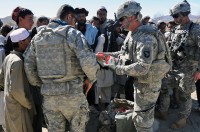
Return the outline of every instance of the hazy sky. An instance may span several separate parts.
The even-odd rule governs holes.
[[[87,19],[89,19],[93,16],[96,16],[96,12],[97,10],[100,6],[104,6],[107,8],[108,12],[108,18],[114,18],[114,13],[117,10],[118,6],[126,0],[0,0],[0,18],[2,18],[11,15],[12,10],[16,7],[19,6],[27,8],[31,10],[34,14],[36,17],[43,15],[50,17],[55,17],[58,9],[61,5],[65,4],[69,4],[75,8],[78,7],[82,7],[86,8],[89,12]],[[148,15],[153,18],[153,17],[163,15],[168,15],[169,13],[169,9],[175,4],[182,1],[183,0],[137,0],[137,1],[142,7],[142,12],[143,16]],[[188,1],[191,5],[192,10],[191,11],[193,15],[200,15],[200,0],[188,0]]]

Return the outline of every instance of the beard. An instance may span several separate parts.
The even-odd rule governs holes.
[[[103,20],[100,20],[100,25],[104,23],[106,20],[107,19]]]
[[[79,27],[80,26],[84,26],[86,22],[86,20],[81,20],[79,21],[78,22]]]

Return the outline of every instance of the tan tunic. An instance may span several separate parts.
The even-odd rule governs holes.
[[[34,108],[32,104],[33,104],[32,96],[30,92],[28,80],[27,79],[24,70],[23,62],[23,58],[21,53],[16,51],[14,51],[6,57],[4,61],[0,75],[0,85],[4,87],[5,110],[6,131],[9,132],[33,132],[32,124],[33,112],[34,114],[33,108]]]

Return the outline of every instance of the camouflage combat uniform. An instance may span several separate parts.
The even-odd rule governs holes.
[[[172,68],[166,75],[162,80],[161,90],[160,93],[159,98],[157,104],[157,109],[160,113],[161,112],[167,113],[168,110],[170,105],[170,94],[175,91],[176,88],[176,92],[177,91],[180,79],[178,75],[177,74],[178,71],[174,69],[177,66],[173,65]],[[172,32],[171,30],[167,39],[167,45],[170,46],[169,42],[173,33]],[[172,58],[173,62],[175,61]],[[173,94],[175,94],[174,92]]]
[[[137,30],[133,32],[129,32],[129,33],[120,52],[115,52],[110,55],[116,56],[118,54],[123,54],[123,52],[127,52],[129,55],[129,59],[131,60],[131,64],[125,66],[121,65],[117,65],[115,70],[116,74],[121,75],[127,74],[126,75],[134,77],[134,98],[135,102],[134,105],[133,120],[137,131],[152,131],[152,127],[154,120],[154,110],[156,102],[160,92],[161,85],[161,81],[165,73],[170,70],[170,65],[166,62],[165,57],[166,47],[164,46],[165,42],[164,43],[164,38],[161,33],[149,26],[141,25]],[[154,36],[152,32],[160,34],[162,39],[159,39],[163,42],[158,43],[156,36]]]
[[[138,132],[146,132],[153,131],[154,113],[155,105],[160,92],[161,85],[161,81],[170,68],[170,55],[169,50],[165,42],[165,39],[161,32],[151,26],[146,25],[142,25],[140,21],[141,21],[142,16],[140,12],[142,8],[141,8],[140,4],[134,1],[128,1],[120,5],[117,11],[117,18],[121,23],[124,28],[129,31],[129,32],[124,42],[124,44],[119,52],[109,53],[115,57],[124,56],[121,61],[120,58],[117,65],[112,63],[106,66],[115,71],[119,75],[126,75],[134,77],[134,109],[132,117],[135,126]],[[129,21],[129,17],[132,19]]]
[[[174,33],[172,33],[171,38],[168,43],[169,43],[172,47],[179,43],[182,43],[182,49],[176,53],[172,54],[172,58],[174,61],[175,65],[174,70],[177,72],[174,72],[179,81],[178,86],[180,99],[182,107],[181,106],[180,118],[185,117],[183,118],[187,118],[190,114],[192,105],[191,93],[194,92],[195,88],[195,83],[192,77],[193,73],[198,69],[199,69],[198,62],[199,64],[199,54],[200,34],[200,25],[193,23],[193,25],[190,21],[188,24],[181,26],[180,24],[177,28],[176,26]],[[169,107],[169,99],[167,99],[168,95],[168,92],[164,92],[165,90],[167,91],[167,89],[160,91],[164,93],[162,94],[161,95],[162,101],[159,103],[163,104],[160,106],[160,110],[163,111],[167,111]],[[174,82],[169,82],[172,83]]]
[[[160,93],[159,97],[158,106],[157,106],[159,111],[162,112],[167,112],[170,105],[170,96],[172,93],[172,92],[176,91],[173,89],[176,89],[177,91],[180,79],[178,75],[177,76],[178,71],[176,70],[171,70],[171,72],[170,70],[162,80],[161,90]],[[174,92],[173,94],[175,94]]]
[[[30,46],[24,55],[25,59],[25,67],[28,79],[32,85],[37,86],[41,86],[41,92],[44,96],[44,100],[43,105],[44,113],[47,117],[48,121],[48,132],[64,132],[65,130],[66,118],[70,124],[70,132],[81,132],[85,131],[85,124],[88,119],[88,104],[82,88],[83,82],[83,78],[86,74],[92,84],[96,79],[96,72],[99,67],[96,61],[95,54],[93,54],[91,48],[90,50],[81,32],[69,26],[62,26],[57,23],[52,22],[46,27],[40,30],[40,31],[33,39]],[[50,42],[47,40],[43,40],[48,44],[45,48],[45,42],[43,44],[42,40],[46,38],[57,37],[52,35],[48,35],[50,32],[45,33],[44,30],[49,31],[47,30],[51,29],[55,31],[59,34],[57,39]],[[43,34],[47,34],[48,37],[43,37]],[[59,72],[62,68],[63,72]],[[57,45],[52,45],[57,42]],[[64,76],[61,75],[64,73]],[[41,41],[41,43],[37,42]],[[64,52],[60,51],[64,50]]]

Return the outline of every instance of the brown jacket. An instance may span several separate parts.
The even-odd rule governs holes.
[[[9,132],[33,132],[32,124],[33,116],[35,112],[31,93],[30,92],[29,84],[25,74],[24,69],[23,58],[21,53],[16,51],[14,51],[11,53],[6,57],[2,66],[2,69],[0,73],[0,86],[4,87],[5,110],[5,117],[6,131]]]

